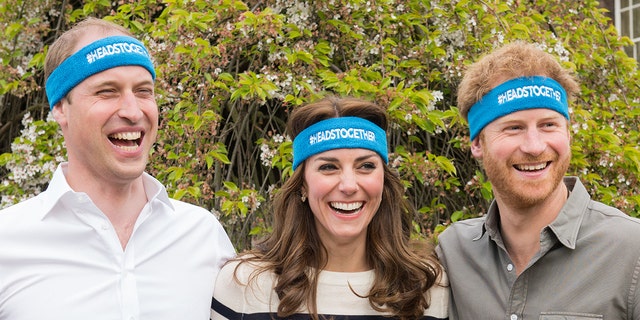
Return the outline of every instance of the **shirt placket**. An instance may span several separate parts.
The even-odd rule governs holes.
[[[139,319],[140,315],[139,306],[139,300],[136,277],[135,274],[135,263],[134,256],[135,246],[130,242],[122,254],[123,259],[122,260],[120,278],[121,303],[123,315],[123,319],[128,320],[134,320]]]
[[[524,311],[527,293],[528,281],[529,279],[528,274],[526,271],[517,276],[517,277],[511,288],[507,311],[507,315],[509,320],[522,320],[523,318]],[[515,273],[515,269],[513,272]]]
[[[508,303],[506,307],[506,319],[513,320],[519,320],[523,319],[524,308],[526,299],[528,278],[526,270],[518,276],[516,272],[515,264],[511,260],[508,254],[501,245],[500,242],[499,247],[500,264],[502,267],[503,275],[510,287],[511,288]]]
[[[136,248],[135,243],[136,233],[139,227],[151,214],[151,207],[148,202],[142,210],[137,220],[128,243],[124,251],[120,250],[122,256],[120,286],[122,300],[121,304],[123,307],[123,319],[128,320],[135,320],[140,319],[140,308],[139,291],[137,286],[135,252]]]
[[[107,218],[91,201],[86,194],[77,194],[75,200],[77,204],[73,210],[78,217],[93,228],[102,239],[108,250],[112,253],[116,275],[118,279],[119,292],[118,296],[121,307],[123,320],[135,320],[140,318],[140,314],[139,299],[135,274],[135,246],[131,240],[128,244],[124,251],[123,250],[115,230],[110,222]]]
[[[528,284],[530,272],[529,268],[530,268],[549,251],[555,244],[557,242],[550,231],[548,227],[542,230],[540,236],[540,250],[531,260],[529,264],[518,277],[515,275],[516,271],[508,257],[508,255],[504,250],[503,252],[508,262],[506,263],[507,275],[510,283],[512,283],[507,311],[508,319],[511,320],[520,320],[524,319],[526,300],[528,292]]]

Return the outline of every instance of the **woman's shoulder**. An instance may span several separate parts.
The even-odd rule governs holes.
[[[267,313],[277,310],[278,299],[273,289],[276,277],[270,269],[265,269],[266,263],[259,260],[251,259],[246,256],[241,256],[228,261],[223,267],[218,275],[215,286],[214,295],[214,314],[229,312],[238,315],[245,313]]]
[[[227,287],[231,286],[236,287],[244,287],[249,285],[253,286],[270,288],[276,280],[275,274],[269,266],[268,262],[261,260],[254,255],[246,254],[237,257],[226,262],[220,271],[216,283],[216,290],[220,284],[220,286]]]
[[[214,296],[218,293],[225,295],[233,294],[231,295],[243,295],[248,291],[255,295],[264,295],[268,296],[273,287],[276,280],[275,274],[271,270],[264,268],[268,265],[264,261],[256,260],[246,256],[241,256],[228,261],[222,268],[217,276]],[[256,290],[259,292],[254,292]]]
[[[449,283],[448,276],[446,272],[442,267],[441,271],[436,279],[436,286],[439,285],[444,287],[448,287],[449,285]]]
[[[235,258],[228,260],[222,268],[218,277],[229,277],[236,278],[240,280],[244,280],[250,277],[263,274],[270,274],[271,273],[267,267],[269,265],[264,261],[260,260],[253,255],[242,255]]]
[[[430,301],[429,308],[426,310],[425,315],[429,315],[438,319],[444,319],[448,317],[448,310],[450,295],[449,291],[450,289],[447,275],[445,271],[442,271],[437,279],[435,284],[428,290],[428,293]]]

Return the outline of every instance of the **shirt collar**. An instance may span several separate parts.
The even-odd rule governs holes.
[[[589,204],[591,199],[585,187],[577,177],[565,177],[564,182],[570,192],[569,196],[563,207],[557,217],[549,226],[560,242],[565,246],[571,249],[575,249],[579,230],[586,213]]]
[[[481,224],[481,228],[478,234],[472,239],[475,241],[481,239],[486,232],[499,246],[503,247],[502,238],[499,231],[499,212],[497,203],[494,199],[491,204],[485,217],[485,223]]]
[[[42,218],[46,217],[63,197],[68,194],[78,194],[68,184],[65,176],[67,169],[68,163],[65,162],[58,165],[46,190],[42,194],[43,198],[42,207]],[[159,181],[145,172],[143,172],[142,176],[145,192],[150,203],[157,201],[165,205],[173,211],[175,209],[172,204],[165,188]]]
[[[570,195],[556,218],[548,227],[562,244],[568,248],[574,249],[576,244],[579,229],[586,213],[586,209],[591,199],[585,187],[577,177],[564,177],[563,181],[570,192]],[[477,235],[472,239],[475,241],[481,239],[486,233],[499,245],[504,247],[499,229],[499,212],[497,204],[494,199],[490,206],[485,219],[485,223],[481,225]]]

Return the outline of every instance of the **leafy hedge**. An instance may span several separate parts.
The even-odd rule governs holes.
[[[154,55],[158,71],[157,99],[161,112],[161,130],[147,170],[166,184],[171,196],[206,207],[217,213],[238,249],[249,247],[253,239],[270,231],[270,199],[291,171],[291,141],[283,132],[288,113],[294,108],[327,94],[350,95],[372,99],[387,107],[392,120],[390,164],[398,170],[407,186],[407,195],[418,209],[414,222],[416,238],[430,238],[452,221],[478,216],[484,212],[493,194],[478,164],[470,157],[468,131],[455,106],[456,87],[466,66],[494,47],[518,39],[535,42],[558,57],[565,66],[574,70],[582,83],[582,94],[572,108],[573,159],[570,174],[581,176],[594,197],[636,216],[640,215],[638,128],[640,105],[640,76],[635,62],[621,50],[631,40],[620,38],[596,1],[497,1],[439,0],[353,1],[343,0],[313,1],[153,0],[131,1],[29,1],[5,0],[0,12],[0,56],[1,121],[24,129],[0,158],[2,206],[39,193],[57,162],[64,158],[63,144],[55,123],[45,117],[48,112],[43,88],[42,71],[44,52],[55,36],[84,16],[98,16],[128,27],[144,41]]]

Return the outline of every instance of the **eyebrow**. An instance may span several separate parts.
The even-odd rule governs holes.
[[[107,79],[108,80],[100,81],[96,81],[91,84],[92,87],[111,86],[119,87],[122,83],[123,82],[119,80]],[[134,82],[132,86],[134,87],[147,86],[155,86],[155,84],[152,80],[146,79],[142,80],[139,80]]]
[[[562,120],[566,120],[566,118],[560,114],[556,114],[558,115],[551,115],[545,116],[537,120],[539,121],[536,122],[555,121]],[[528,119],[524,119],[519,118],[515,119],[503,119],[502,121],[498,121],[495,123],[505,124],[510,125],[508,124],[519,123],[523,122],[526,121],[530,120]]]
[[[377,155],[377,154],[373,152],[370,154],[364,155],[357,158],[354,160],[357,162],[363,161],[368,159]],[[314,160],[315,161],[321,161],[336,162],[339,160],[335,157],[319,157]]]

